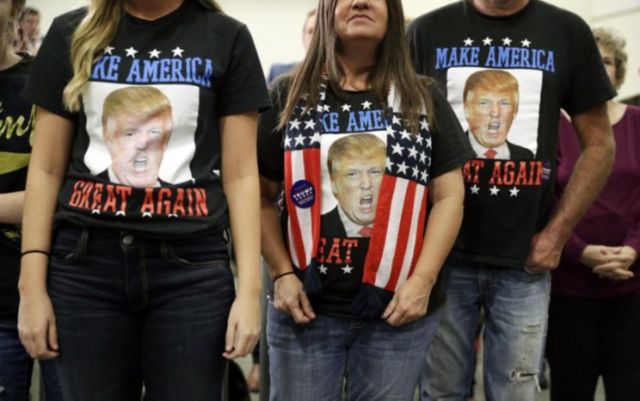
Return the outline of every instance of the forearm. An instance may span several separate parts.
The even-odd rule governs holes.
[[[427,225],[424,239],[422,249],[413,274],[418,275],[423,277],[431,283],[435,282],[443,264],[450,252],[456,239],[461,225],[463,214],[463,197],[459,196],[449,196],[441,199],[433,205]]]
[[[260,219],[258,175],[256,166],[255,172],[241,177],[227,178],[224,183],[225,192],[228,202],[232,241],[238,273],[238,294],[247,293],[254,294],[260,292],[261,284],[259,275],[260,257],[260,234],[259,225]]]
[[[555,236],[560,243],[565,244],[576,224],[580,221],[600,192],[606,181],[612,166],[614,158],[614,144],[612,140],[600,146],[585,147],[575,166],[566,188],[549,223],[545,229]]]
[[[24,197],[24,212],[22,224],[22,251],[36,250],[50,252],[52,228],[57,196],[62,182],[62,177],[57,174],[42,169],[32,164],[29,170],[26,191]],[[22,296],[35,292],[46,291],[46,278],[48,259],[44,254],[32,253],[23,257],[18,287]]]
[[[24,191],[17,191],[19,192],[4,193],[0,195],[0,223],[7,224],[21,224],[22,218],[24,198]]]
[[[286,249],[280,224],[280,217],[276,206],[268,199],[262,198],[261,204],[262,216],[261,232],[262,236],[262,254],[268,266],[270,276],[273,277],[279,274],[292,270],[292,265]]]

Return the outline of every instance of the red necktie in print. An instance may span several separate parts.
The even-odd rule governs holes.
[[[487,159],[494,159],[497,154],[497,152],[493,149],[489,148],[484,154],[485,155]]]
[[[373,229],[371,226],[364,226],[359,230],[359,234],[363,237],[370,237],[372,233]]]

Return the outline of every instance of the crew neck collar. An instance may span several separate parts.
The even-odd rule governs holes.
[[[149,27],[162,26],[170,24],[181,19],[188,11],[194,2],[190,0],[184,0],[178,8],[171,12],[161,17],[151,20],[142,19],[134,16],[125,10],[123,14],[124,14],[124,20],[129,24],[133,26],[142,27]]]
[[[503,16],[493,16],[485,14],[478,10],[474,5],[472,0],[465,0],[464,2],[466,7],[470,13],[482,19],[498,21],[503,20],[515,19],[529,12],[534,6],[537,0],[530,0],[523,8],[516,12],[512,14]]]

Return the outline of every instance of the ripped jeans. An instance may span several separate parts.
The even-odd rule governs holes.
[[[488,401],[533,401],[538,387],[537,376],[540,368],[546,329],[550,287],[549,273],[530,273],[522,269],[515,269],[478,263],[449,260],[444,267],[448,275],[446,290],[447,296],[440,325],[426,358],[426,365],[421,380],[421,401],[466,401],[469,395],[474,371],[475,350],[474,343],[482,309],[485,316],[483,336],[484,382],[485,395]]]

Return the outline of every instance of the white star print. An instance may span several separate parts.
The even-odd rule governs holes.
[[[184,49],[183,49],[178,46],[176,48],[172,50],[173,56],[174,57],[178,57],[182,58],[183,56]]]
[[[285,136],[284,142],[285,148],[290,148],[291,146],[291,138],[287,136],[286,138]]]
[[[510,46],[512,42],[512,40],[508,37],[502,39],[503,45],[508,46]]]
[[[325,93],[324,91],[320,93],[320,98],[321,100],[325,100],[326,96],[326,91]]]
[[[421,178],[422,182],[426,183],[428,179],[428,175],[426,171],[422,171],[421,174]]]
[[[352,267],[347,264],[346,266],[342,267],[344,274],[351,274],[352,270],[353,272],[353,267]]]
[[[391,136],[395,135],[394,134],[394,131],[392,127],[393,126],[387,126],[386,131],[387,134]]]
[[[408,158],[409,157],[416,159],[418,154],[418,152],[413,145],[411,148],[408,148],[409,154]]]
[[[427,148],[431,148],[432,146],[432,142],[431,138],[427,138],[426,141],[426,146]]]
[[[389,171],[393,171],[392,169],[394,164],[388,156],[386,159],[386,167]]]
[[[510,194],[510,197],[517,197],[520,190],[518,188],[514,187],[513,188],[509,190]]]
[[[318,267],[320,274],[322,274],[326,275],[327,273],[328,268],[322,264]]]
[[[478,194],[480,189],[477,185],[474,184],[470,189],[472,194]]]
[[[525,38],[521,43],[523,47],[528,47],[526,48],[530,47],[531,43],[528,39]]]
[[[291,129],[299,129],[300,127],[300,121],[299,121],[296,119],[292,120],[294,121],[290,121]]]
[[[464,40],[464,45],[466,46],[470,46],[472,45],[474,41],[469,37],[468,38]]]
[[[395,125],[399,125],[401,124],[401,120],[396,116],[393,116],[392,119],[392,124]]]
[[[427,157],[424,153],[420,153],[419,158],[420,158],[420,162],[425,163],[426,161],[426,157]]]
[[[403,152],[403,147],[398,143],[394,144],[396,145],[392,145],[392,154],[398,154],[402,156]]]
[[[161,51],[156,50],[158,49],[153,49],[152,51],[148,52],[149,54],[149,58],[159,58],[159,56],[161,53]]]
[[[492,44],[493,39],[489,38],[490,37],[485,37],[483,40],[483,45],[488,46]]]
[[[321,113],[325,110],[324,109],[322,105],[317,105],[317,112]]]
[[[312,119],[305,121],[305,129],[315,129],[315,125],[316,123]]]
[[[420,129],[423,130],[428,131],[429,129],[429,125],[427,120],[425,119],[424,119],[420,121]]]
[[[405,128],[400,134],[403,140],[404,139],[410,140],[411,139],[411,135]]]
[[[415,167],[412,167],[412,177],[414,178],[418,178],[420,171],[417,167],[413,166]]]
[[[303,134],[300,134],[294,138],[295,142],[295,145],[304,145],[304,136],[301,135]]]
[[[423,144],[424,140],[422,136],[420,135],[419,134],[416,138],[416,142],[421,145]]]
[[[130,57],[135,58],[137,52],[139,51],[135,50],[132,46],[130,48],[126,49],[125,48],[126,56],[126,57]]]
[[[323,107],[324,112],[330,112],[330,106],[325,104]]]
[[[313,136],[311,137],[310,144],[316,143],[320,143],[320,133],[318,132],[314,132]]]
[[[370,109],[370,108],[372,104],[371,102],[367,101],[366,101],[362,103],[363,109],[364,110]]]
[[[404,161],[402,161],[402,163],[398,165],[398,174],[406,174],[409,166],[404,163]]]
[[[343,104],[341,107],[342,112],[350,112],[351,110],[351,105],[349,104]]]
[[[497,186],[494,185],[493,187],[489,188],[490,190],[491,196],[497,196],[500,190]]]
[[[113,50],[115,50],[115,48],[111,46],[106,46],[104,50],[104,54],[107,54],[112,55]]]

